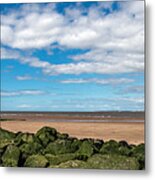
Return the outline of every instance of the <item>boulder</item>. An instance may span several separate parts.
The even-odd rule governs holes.
[[[118,170],[138,170],[139,168],[139,164],[136,158],[132,157],[128,157],[114,154],[108,154],[104,155],[98,154],[96,154],[94,155],[87,160],[87,168],[100,169]]]
[[[102,146],[100,150],[100,153],[103,154],[119,154],[119,143],[115,142],[117,141],[111,140],[106,142],[105,142]]]
[[[46,154],[45,157],[46,157],[50,164],[51,165],[57,165],[64,162],[75,159],[76,158],[76,154],[72,153],[67,153],[69,154],[62,154],[58,155]]]
[[[12,139],[0,139],[0,150],[2,147],[2,149],[9,145],[14,143],[14,140]]]
[[[70,136],[66,133],[61,133],[57,132],[57,135],[56,135],[58,139],[66,139]]]
[[[131,152],[130,153],[130,148],[126,146],[121,146],[118,148],[118,152],[120,155],[129,156]]]
[[[121,146],[125,147],[129,147],[128,148],[130,147],[126,141],[122,140],[123,141],[119,141],[119,146],[123,147]]]
[[[92,143],[87,140],[83,141],[78,151],[76,152],[78,159],[83,160],[85,160],[93,154],[94,150],[92,144]]]
[[[35,154],[41,153],[43,150],[43,149],[42,145],[36,142],[32,142],[30,143],[26,143],[22,144],[19,148],[22,154],[22,158],[23,162],[28,156]]]
[[[133,148],[131,150],[130,154],[131,156],[136,158],[138,161],[140,165],[140,169],[145,169],[145,144],[141,143],[143,144],[136,145],[138,146],[133,146]]]
[[[93,140],[93,144],[94,152],[97,153],[99,152],[104,142],[103,140],[95,139],[97,140]]]
[[[72,146],[72,141],[69,140],[59,139],[53,142],[48,144],[44,152],[45,154],[49,153],[47,154],[52,154],[56,155],[60,154],[71,153],[75,152],[76,149],[74,149],[76,148]]]
[[[37,139],[38,137],[44,147],[46,147],[48,143],[52,142],[56,140],[57,133],[56,129],[48,127],[44,127],[42,128],[38,131],[37,131],[36,135]]]
[[[43,168],[48,166],[48,164],[49,164],[47,159],[43,156],[38,154],[39,155],[33,155],[28,157],[25,162],[24,166],[27,167],[33,167],[31,168],[35,167],[38,168],[36,167],[40,168],[38,167]]]
[[[25,143],[39,142],[39,140],[33,135],[35,134],[29,133],[24,133],[18,132],[16,135],[15,139],[14,140],[15,144],[18,146]]]
[[[86,168],[86,162],[79,160],[71,160],[66,162],[65,162],[58,165],[50,165],[49,168],[82,168],[80,169],[85,168]]]
[[[3,166],[8,167],[17,167],[18,165],[20,155],[20,151],[19,148],[14,145],[9,145],[5,151],[2,157],[2,160]]]
[[[0,140],[5,139],[11,139],[15,138],[15,133],[11,132],[8,131],[1,128],[0,129]]]

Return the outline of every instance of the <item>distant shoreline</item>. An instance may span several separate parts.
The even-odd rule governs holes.
[[[117,122],[126,121],[142,121],[144,122],[145,117],[145,113],[143,112],[127,112],[129,111],[121,112],[113,112],[108,111],[106,112],[1,112],[0,117],[2,119],[27,120],[33,120],[38,121],[42,120],[47,121],[83,121],[102,121],[100,120],[107,121],[119,121]]]

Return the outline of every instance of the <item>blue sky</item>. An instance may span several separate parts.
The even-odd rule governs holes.
[[[114,2],[89,2],[67,3],[16,4],[1,4],[1,86],[1,108],[4,112],[6,110],[19,111],[106,111],[111,110],[122,111],[126,110],[133,111],[144,111],[144,1]]]

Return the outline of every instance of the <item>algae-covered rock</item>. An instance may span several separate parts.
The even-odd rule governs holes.
[[[72,153],[67,153],[69,154],[62,154],[58,155],[46,154],[45,157],[46,157],[50,164],[51,165],[57,165],[64,162],[75,159],[76,158],[76,154]]]
[[[145,146],[142,142],[142,144],[140,144],[136,146],[133,147],[131,151],[132,154],[135,155],[140,154],[144,154],[145,152]]]
[[[76,152],[78,159],[83,160],[85,160],[92,155],[94,151],[93,148],[92,143],[87,140],[83,141],[78,151]]]
[[[50,165],[49,168],[86,168],[86,162],[79,160],[72,160],[65,162],[58,165]]]
[[[80,147],[82,143],[82,141],[78,140],[80,139],[74,138],[69,140],[71,140],[71,149],[74,151],[72,152],[76,152]]]
[[[24,160],[29,156],[35,154],[41,153],[43,150],[43,149],[42,145],[36,142],[32,142],[30,143],[26,143],[22,144],[19,148],[22,154],[22,159]]]
[[[111,140],[106,142],[105,142],[102,146],[100,150],[100,153],[103,154],[119,154],[119,143],[115,142],[117,141]]]
[[[66,139],[70,136],[66,133],[61,133],[57,132],[57,138],[60,139]]]
[[[2,148],[2,149],[9,145],[14,143],[14,140],[12,139],[0,139],[0,148]]]
[[[136,146],[133,146],[133,147],[130,154],[131,156],[136,158],[138,161],[140,165],[140,169],[145,169],[145,146],[143,143]]]
[[[45,152],[46,155],[47,153],[56,155],[60,154],[71,153],[75,152],[76,149],[74,148],[76,147],[72,147],[72,141],[69,140],[59,139],[53,142],[48,144],[44,152]]]
[[[39,138],[43,146],[46,147],[48,143],[55,141],[57,134],[57,133],[56,129],[48,127],[45,127],[41,128],[38,132],[37,130],[36,137],[38,137]]]
[[[138,170],[139,168],[139,164],[136,158],[132,157],[128,157],[114,154],[108,154],[104,155],[98,154],[96,154],[94,155],[87,160],[87,168],[99,169],[103,169],[120,170]]]
[[[121,155],[129,156],[131,152],[130,153],[130,148],[129,148],[125,146],[120,146],[118,149],[118,153]]]
[[[3,166],[10,167],[17,167],[18,165],[19,158],[20,154],[20,152],[19,148],[13,145],[9,145],[8,147],[7,145],[7,148],[2,157],[2,160]]]
[[[95,139],[97,140],[93,140],[93,144],[94,152],[98,153],[100,150],[104,142],[103,140]]]
[[[5,139],[11,139],[15,138],[15,133],[11,132],[8,131],[1,128],[0,129],[0,140]]]
[[[40,168],[38,167],[43,168],[48,166],[48,161],[44,156],[40,155],[31,155],[33,156],[29,156],[26,160],[24,166],[27,167],[37,167]]]
[[[121,141],[119,141],[119,146],[127,147],[130,148],[129,144],[125,141],[123,140]]]
[[[39,141],[34,135],[35,134],[29,133],[24,133],[18,132],[16,135],[16,136],[14,140],[15,144],[18,146],[24,143],[40,142]]]

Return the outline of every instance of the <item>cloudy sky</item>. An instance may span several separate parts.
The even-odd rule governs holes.
[[[1,110],[32,111],[98,111],[117,110],[121,111],[125,110],[138,111],[144,110],[144,1],[138,1],[120,2],[117,1],[113,2],[101,2],[55,3],[29,4],[1,4],[1,101]]]

